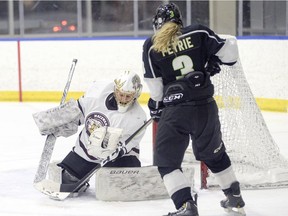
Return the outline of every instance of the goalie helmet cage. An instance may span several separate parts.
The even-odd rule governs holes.
[[[270,133],[260,110],[257,105],[244,73],[239,59],[236,64],[232,66],[221,66],[221,72],[211,78],[215,88],[215,92],[214,96],[219,108],[219,116],[221,124],[222,137],[231,160],[232,166],[241,185],[242,189],[252,189],[271,188],[288,187],[288,161],[280,153],[278,146],[274,141]],[[200,165],[201,175],[201,189],[218,187],[218,185],[209,169],[201,161]],[[154,142],[157,128],[156,123],[154,123],[153,130],[153,140]]]

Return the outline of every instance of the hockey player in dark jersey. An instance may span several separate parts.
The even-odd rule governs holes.
[[[245,213],[243,208],[245,204],[240,193],[240,187],[232,168],[230,159],[225,150],[225,146],[222,139],[217,105],[213,98],[214,90],[210,77],[221,71],[219,64],[234,65],[239,57],[236,38],[222,39],[210,29],[201,25],[194,25],[183,27],[181,12],[176,4],[170,3],[158,7],[153,21],[154,35],[146,40],[143,47],[144,79],[150,91],[150,98],[148,104],[150,114],[158,124],[154,156],[154,163],[157,167],[169,194],[175,205],[177,211],[167,215],[188,216],[198,216],[197,197],[191,196],[191,189],[181,170],[181,164],[191,137],[193,151],[196,159],[205,163],[215,176],[226,197],[220,204],[226,211],[236,208],[238,212],[244,215]]]

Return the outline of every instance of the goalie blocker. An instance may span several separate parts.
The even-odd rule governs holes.
[[[100,169],[96,172],[95,177],[95,195],[97,200],[108,201],[137,201],[146,200],[165,199],[169,198],[169,196],[157,169],[157,167],[153,166],[146,166],[144,167],[118,168],[106,167]],[[193,180],[194,174],[194,169],[191,165],[187,165],[184,167],[182,167],[183,172],[192,188],[193,189],[194,184]]]

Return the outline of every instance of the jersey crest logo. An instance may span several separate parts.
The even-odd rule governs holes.
[[[86,131],[89,136],[95,129],[106,126],[110,126],[110,123],[108,118],[102,113],[96,112],[92,112],[86,117],[85,124]]]

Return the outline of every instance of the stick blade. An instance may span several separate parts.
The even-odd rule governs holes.
[[[63,200],[67,198],[70,194],[70,192],[60,192],[60,184],[56,182],[46,179],[45,179],[41,181],[33,184],[34,188],[46,195],[50,197],[49,198],[57,200]]]

